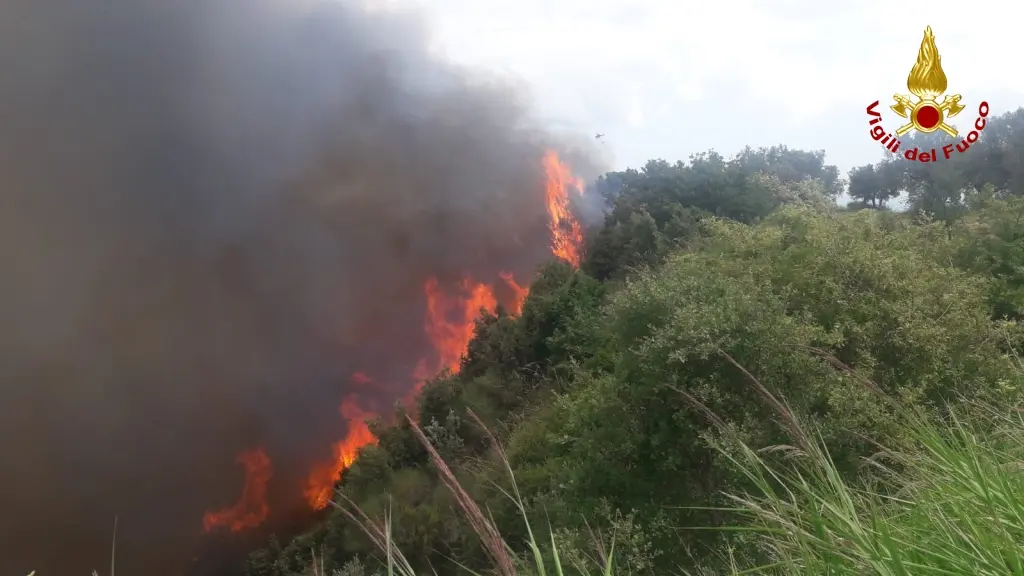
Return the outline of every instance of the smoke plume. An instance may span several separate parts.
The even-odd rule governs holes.
[[[118,518],[118,573],[182,573],[203,539],[203,511],[229,507],[238,499],[244,476],[236,455],[261,448],[273,463],[269,513],[302,507],[305,475],[345,431],[337,407],[348,394],[358,394],[365,409],[383,412],[410,388],[409,375],[430,347],[423,332],[425,281],[432,276],[452,286],[465,274],[495,282],[503,269],[525,282],[538,262],[549,257],[542,160],[545,150],[567,147],[533,123],[523,93],[495,79],[461,70],[429,52],[429,37],[417,16],[323,0],[5,0],[0,6],[0,448],[5,472],[0,478],[0,572],[78,575],[108,565],[112,519]],[[371,385],[351,382],[355,370],[372,375]],[[576,172],[588,175],[576,151]]]

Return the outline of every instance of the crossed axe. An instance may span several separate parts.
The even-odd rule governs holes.
[[[953,117],[960,113],[966,106],[960,104],[961,96],[957,94],[955,95],[947,95],[941,103],[934,103],[939,111],[941,120],[943,112],[949,112],[945,116],[947,119]],[[895,93],[894,98],[896,103],[889,108],[904,119],[909,117],[908,111],[912,111],[915,105],[909,97]],[[956,137],[958,133],[956,129],[940,120],[938,128],[945,132],[952,137]],[[896,134],[901,137],[915,127],[914,122],[910,122],[896,129]]]

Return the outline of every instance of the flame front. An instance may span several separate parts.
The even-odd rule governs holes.
[[[411,375],[414,385],[403,399],[410,406],[425,382],[446,368],[453,373],[459,373],[462,356],[466,354],[481,310],[493,314],[497,307],[496,286],[476,281],[467,274],[463,276],[452,294],[444,292],[437,277],[431,276],[423,284],[426,307],[424,331],[434,351],[432,357],[420,358]],[[579,194],[583,194],[583,185],[560,160],[555,152],[547,152],[542,161],[545,178],[545,200],[552,236],[551,253],[578,268],[582,252],[583,231],[569,208],[568,187],[574,187]],[[348,420],[348,435],[333,446],[333,459],[313,469],[308,478],[305,496],[310,506],[318,510],[326,507],[342,472],[353,464],[361,447],[377,442],[365,422],[373,415],[360,409],[354,396],[348,396],[341,406],[342,416]],[[505,285],[510,298],[501,300],[513,315],[520,315],[530,287],[520,285],[511,273],[502,271],[497,275]],[[351,378],[357,385],[364,386],[372,381],[363,372],[355,372]]]
[[[459,371],[461,358],[465,355],[481,310],[494,313],[498,303],[492,286],[475,281],[467,275],[462,278],[455,294],[449,295],[442,291],[437,277],[430,277],[424,284],[426,307],[424,330],[435,352],[435,357],[432,361],[427,358],[420,359],[411,375],[415,386],[403,400],[410,405],[424,382],[446,368],[455,374]],[[344,470],[354,463],[360,448],[377,442],[365,422],[374,415],[361,409],[355,395],[349,395],[339,409],[348,424],[348,432],[344,439],[334,444],[332,460],[315,467],[309,474],[304,494],[309,505],[315,510],[321,510],[328,505],[336,483]],[[500,272],[499,276],[512,293],[511,309],[514,314],[519,314],[528,292],[528,287],[520,286],[510,272]],[[359,386],[366,386],[372,381],[364,372],[355,372],[350,379]]]
[[[928,26],[924,33],[924,37],[920,46],[916,62],[908,78],[907,85],[909,91],[918,97],[924,99],[934,99],[946,91],[947,87],[947,78],[941,66],[941,57],[937,49],[932,29]]]
[[[578,193],[582,194],[583,186],[581,181],[573,177],[571,172],[560,160],[555,152],[549,150],[543,158],[543,166],[545,174],[545,191],[547,210],[549,218],[549,228],[552,234],[551,250],[555,256],[578,268],[581,257],[583,238],[581,227],[570,210],[567,186],[571,185],[575,187]]]
[[[239,454],[236,461],[245,468],[245,479],[241,496],[234,506],[214,512],[206,512],[203,519],[204,531],[209,532],[218,527],[228,528],[232,532],[237,532],[260,525],[269,516],[269,507],[266,501],[267,486],[272,476],[272,472],[270,459],[261,448]]]
[[[359,451],[362,447],[376,443],[376,439],[367,427],[367,420],[373,417],[372,413],[366,412],[359,407],[357,398],[350,394],[342,403],[339,410],[343,418],[347,420],[348,431],[344,439],[334,444],[332,461],[314,467],[308,478],[305,494],[308,503],[315,510],[320,510],[326,507],[330,501],[334,486],[343,471],[353,464]],[[355,373],[365,379],[362,383],[368,383],[369,379],[363,373]]]
[[[520,286],[516,281],[513,275],[509,272],[501,271],[499,276],[513,293],[513,300],[510,304],[510,311],[513,315],[517,315],[521,314],[523,305],[529,292],[529,286]]]
[[[453,373],[459,372],[461,361],[467,350],[474,333],[476,319],[480,316],[481,309],[491,314],[495,313],[497,306],[494,287],[474,280],[468,276],[463,276],[456,294],[450,296],[441,291],[436,277],[429,277],[424,286],[427,308],[424,329],[437,357],[432,361],[422,357],[411,375],[416,385],[415,391],[419,390],[424,382],[446,368]],[[511,293],[511,300],[503,302],[512,315],[519,315],[529,291],[529,286],[521,286],[510,272],[500,271],[499,276]]]

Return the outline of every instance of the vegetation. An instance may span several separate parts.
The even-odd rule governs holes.
[[[643,169],[607,174],[594,186],[609,205],[604,223],[588,233],[587,255],[579,270],[558,262],[540,268],[520,317],[484,314],[458,374],[443,374],[425,386],[413,419],[399,409],[392,425],[376,424],[377,446],[367,447],[338,483],[338,506],[321,525],[283,545],[274,540],[248,558],[249,576],[463,573],[800,574],[1024,574],[1024,478],[1019,474],[1024,434],[1019,412],[1024,302],[1024,162],[1023,110],[991,120],[981,141],[953,160],[928,165],[892,159],[850,171],[847,208],[835,206],[844,184],[822,154],[775,148],[744,151],[731,160],[709,152],[684,163],[649,162]],[[903,192],[908,210],[895,214],[886,207]]]

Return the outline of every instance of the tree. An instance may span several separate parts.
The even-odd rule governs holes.
[[[848,194],[862,206],[878,209],[885,208],[888,201],[899,196],[902,185],[902,178],[901,167],[897,164],[901,160],[893,159],[888,159],[875,165],[867,165],[855,168],[849,173],[849,185]]]

